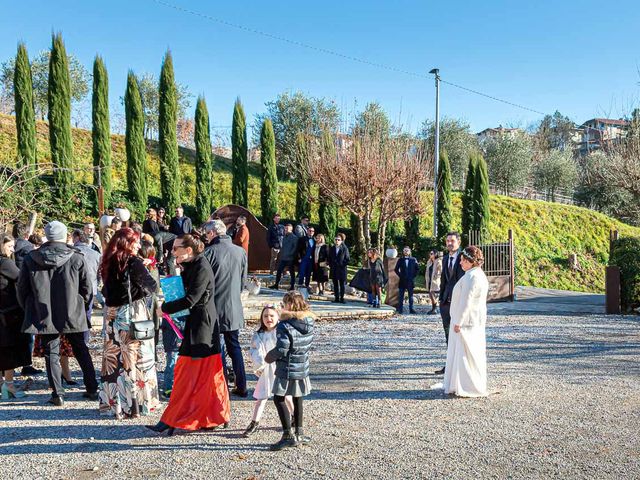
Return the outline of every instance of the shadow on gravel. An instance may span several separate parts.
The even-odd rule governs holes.
[[[315,390],[308,398],[311,400],[368,400],[391,399],[398,400],[445,400],[449,397],[441,390],[430,390],[425,388],[420,390],[394,390],[340,391]]]

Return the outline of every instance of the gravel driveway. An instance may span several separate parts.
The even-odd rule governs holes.
[[[357,479],[366,478],[640,478],[640,321],[635,317],[577,316],[490,316],[488,332],[490,397],[481,399],[452,399],[429,387],[443,378],[426,374],[442,366],[445,354],[443,333],[437,316],[418,315],[386,320],[325,322],[318,325],[312,360],[313,393],[305,402],[306,432],[315,439],[311,445],[276,453],[268,451],[268,444],[279,439],[279,423],[274,406],[269,404],[262,422],[263,428],[249,440],[239,436],[250,420],[253,400],[234,400],[231,427],[226,431],[158,436],[141,426],[158,421],[158,417],[119,422],[98,415],[95,403],[80,400],[80,389],[71,393],[63,410],[43,406],[48,396],[43,378],[37,379],[32,393],[22,402],[3,402],[0,406],[0,474],[2,478],[98,479],[103,478],[221,478],[232,479],[307,478]],[[249,332],[243,333],[243,344],[248,346]],[[99,355],[97,338],[93,343]]]

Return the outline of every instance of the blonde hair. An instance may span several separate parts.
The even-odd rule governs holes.
[[[326,243],[324,234],[320,233],[319,233],[315,235],[316,241],[320,242],[319,238],[320,240],[321,238],[321,243]]]
[[[309,304],[305,300],[303,296],[300,292],[296,291],[290,291],[285,294],[282,301],[285,309],[292,312],[307,311],[309,310]]]

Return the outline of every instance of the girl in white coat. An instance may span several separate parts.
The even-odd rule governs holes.
[[[466,273],[456,284],[453,290],[450,310],[451,318],[444,382],[444,393],[465,397],[478,397],[487,395],[487,381],[486,338],[485,329],[487,313],[486,301],[488,292],[488,281],[481,267],[484,261],[482,252],[478,247],[470,246],[461,251],[461,266]]]
[[[279,314],[274,305],[266,305],[261,312],[261,324],[258,330],[253,335],[251,344],[250,353],[253,362],[254,372],[259,378],[254,391],[253,395],[256,401],[251,422],[243,434],[247,438],[258,430],[259,423],[264,411],[268,399],[272,396],[272,392],[275,379],[275,375],[276,363],[265,363],[265,355],[276,346],[276,327],[279,322]],[[286,396],[285,401],[290,412],[293,412],[293,402],[291,396]]]

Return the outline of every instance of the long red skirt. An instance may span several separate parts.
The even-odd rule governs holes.
[[[229,396],[220,354],[216,354],[209,357],[196,360],[186,356],[179,356],[175,368],[175,379],[168,406],[164,412],[161,421],[172,427],[187,430],[195,430],[213,427],[226,423],[230,418],[230,407]]]

